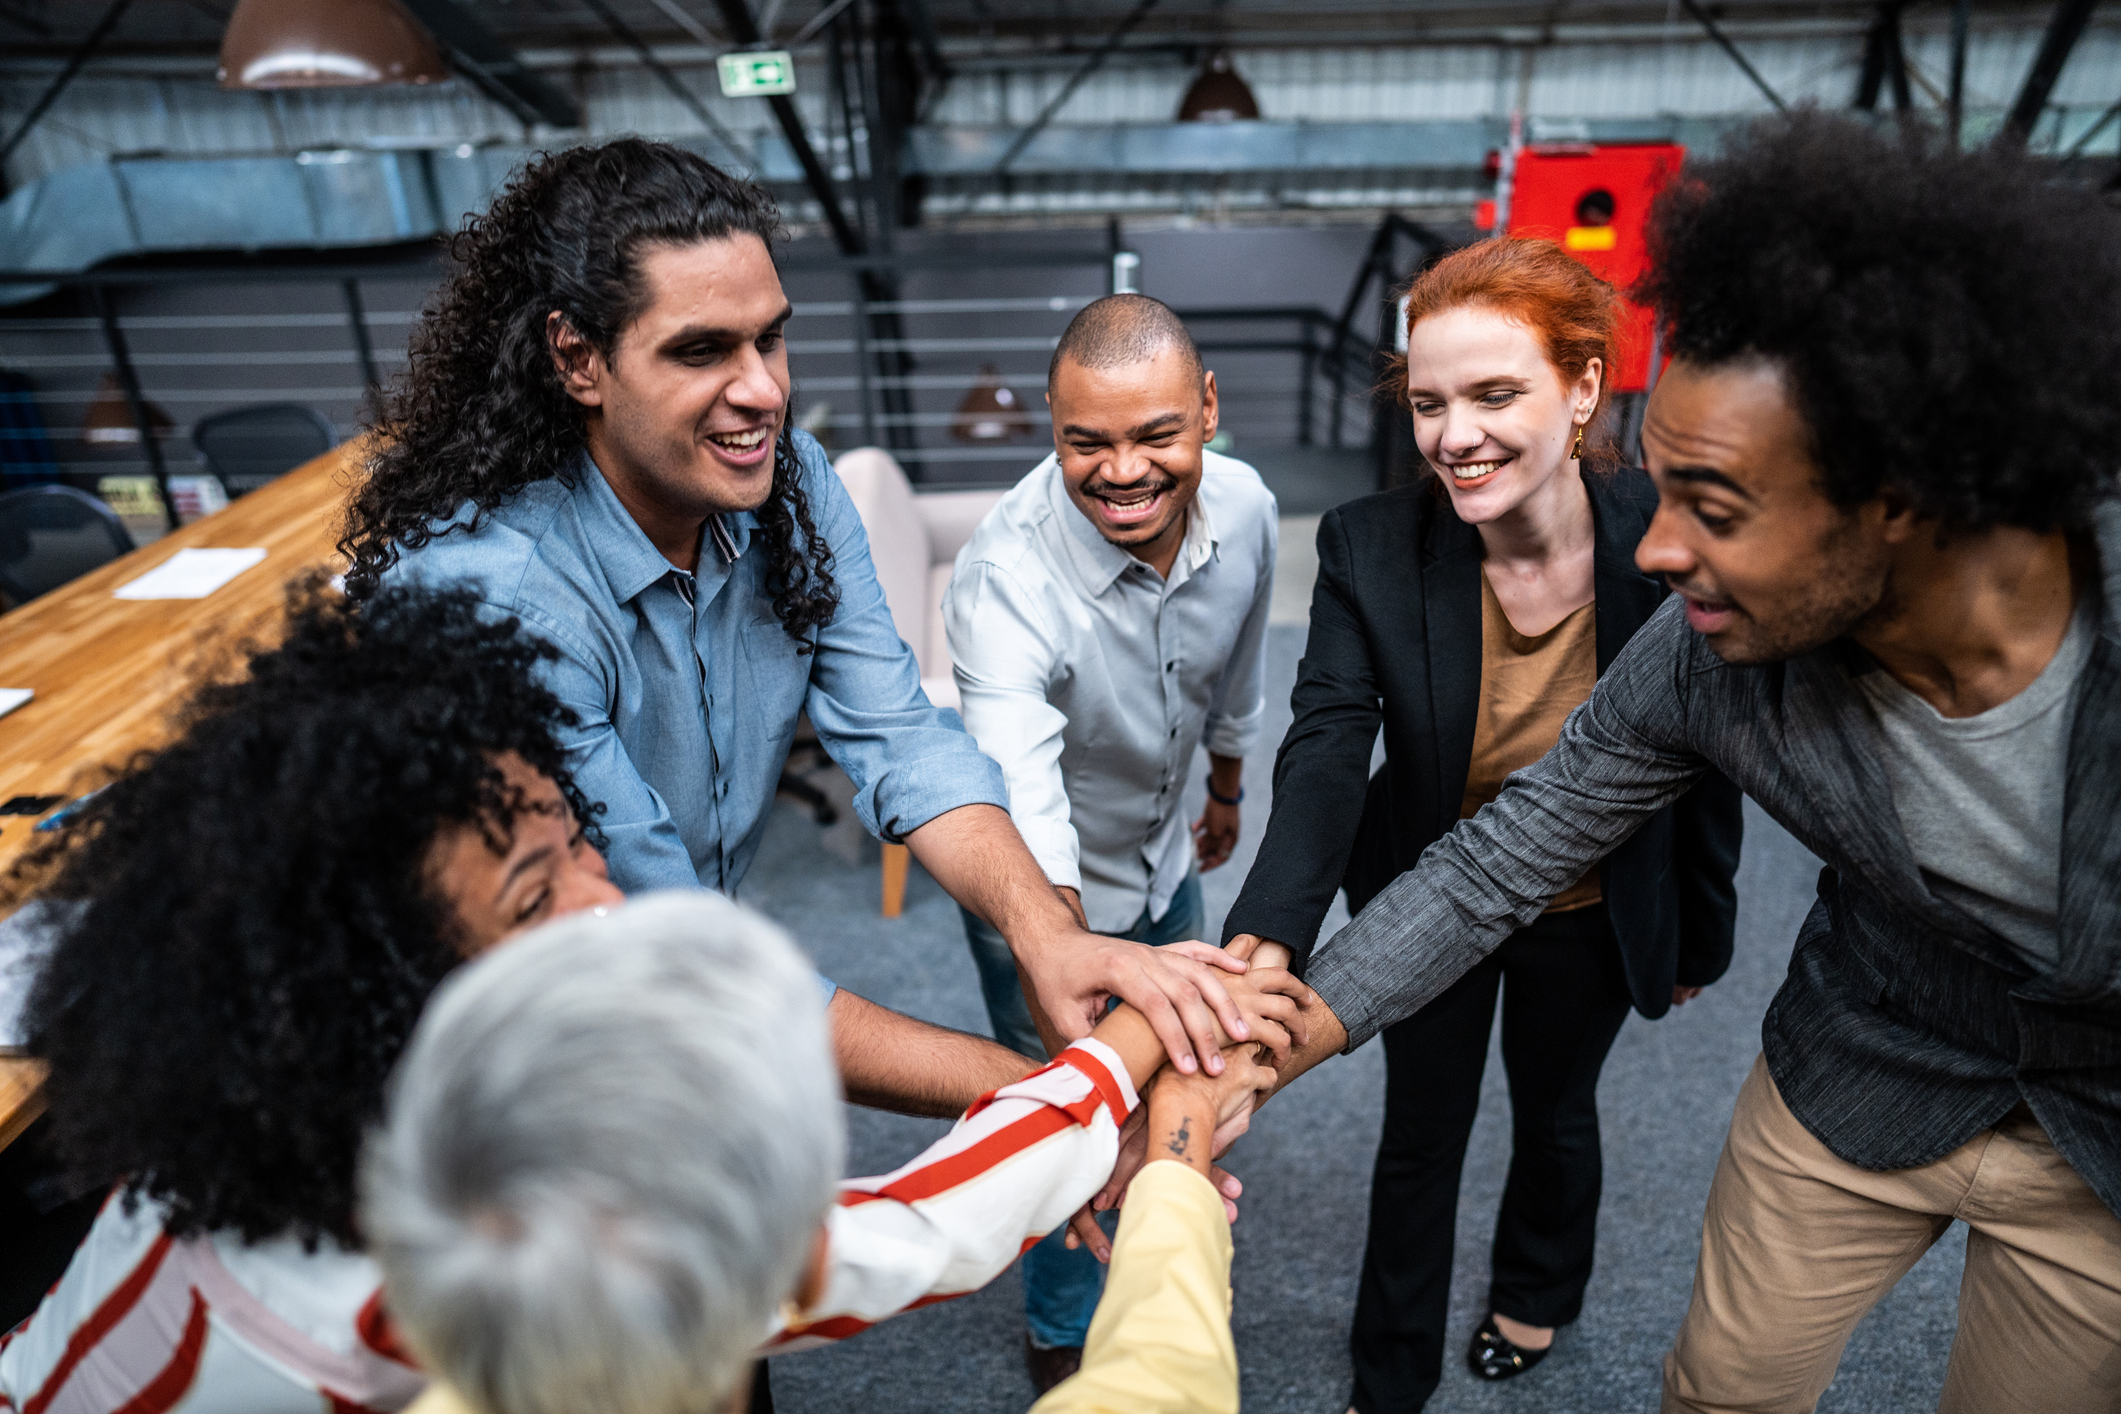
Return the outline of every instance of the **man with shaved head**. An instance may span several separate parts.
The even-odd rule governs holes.
[[[1004,772],[1013,820],[1050,882],[1091,931],[1157,945],[1198,938],[1204,922],[1197,871],[1224,863],[1238,838],[1243,762],[1263,719],[1262,653],[1277,541],[1276,503],[1251,466],[1205,449],[1218,428],[1217,388],[1182,320],[1158,300],[1125,293],[1092,302],[1070,324],[1054,352],[1047,385],[1055,449],[992,511],[959,557],[944,611],[966,727]],[[1087,1250],[1067,1251],[1057,1233],[1024,1258],[1029,1365],[1042,1392],[1074,1369],[1099,1294],[1101,1271]],[[1036,1058],[1058,1037],[1035,1022],[1006,942],[969,911],[964,920],[997,1038]],[[1190,826],[1182,805],[1195,752],[1204,743],[1209,756],[1205,806]]]

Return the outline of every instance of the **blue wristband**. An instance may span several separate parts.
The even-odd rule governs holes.
[[[1241,804],[1244,798],[1244,791],[1241,785],[1236,797],[1226,797],[1219,794],[1215,790],[1212,776],[1207,779],[1206,788],[1209,799],[1224,806],[1235,807]]]

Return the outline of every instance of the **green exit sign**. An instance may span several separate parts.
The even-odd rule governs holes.
[[[725,97],[747,97],[783,95],[795,92],[796,86],[794,64],[788,51],[752,51],[719,56],[718,66],[721,89]]]

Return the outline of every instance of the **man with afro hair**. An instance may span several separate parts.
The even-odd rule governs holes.
[[[2121,1381],[2121,664],[2121,220],[2092,193],[2061,186],[2023,154],[1954,151],[1925,134],[1803,112],[1763,123],[1671,184],[1651,216],[1652,271],[1636,294],[1656,307],[1674,361],[1652,394],[1642,438],[1661,501],[1636,562],[1677,591],[1608,670],[1548,755],[1435,845],[1310,962],[1306,977],[1332,1013],[1283,1075],[1365,1040],[1433,998],[1710,768],[1723,772],[1826,863],[1709,1192],[1692,1305],[1664,1367],[1665,1411],[1805,1411],[1815,1407],[1857,1322],[1957,1219],[1969,1225],[1958,1328],[1939,1408],[1988,1414],[2112,1410]]]

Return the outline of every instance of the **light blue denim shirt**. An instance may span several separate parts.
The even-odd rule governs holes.
[[[1008,808],[1001,769],[978,750],[955,711],[933,707],[920,687],[917,661],[898,636],[875,575],[863,523],[819,444],[800,430],[793,435],[815,524],[829,545],[841,603],[833,618],[809,635],[816,651],[804,655],[773,613],[757,516],[745,511],[711,521],[696,576],[678,570],[654,547],[585,453],[566,476],[534,483],[497,508],[474,532],[453,531],[405,554],[384,580],[434,586],[476,584],[489,607],[515,617],[560,649],[547,681],[582,721],[562,734],[575,780],[590,800],[603,802],[611,877],[626,892],[702,885],[733,895],[758,849],[799,716],[806,712],[822,743],[855,784],[854,810],[869,830],[892,842],[950,809],[977,802]]]

